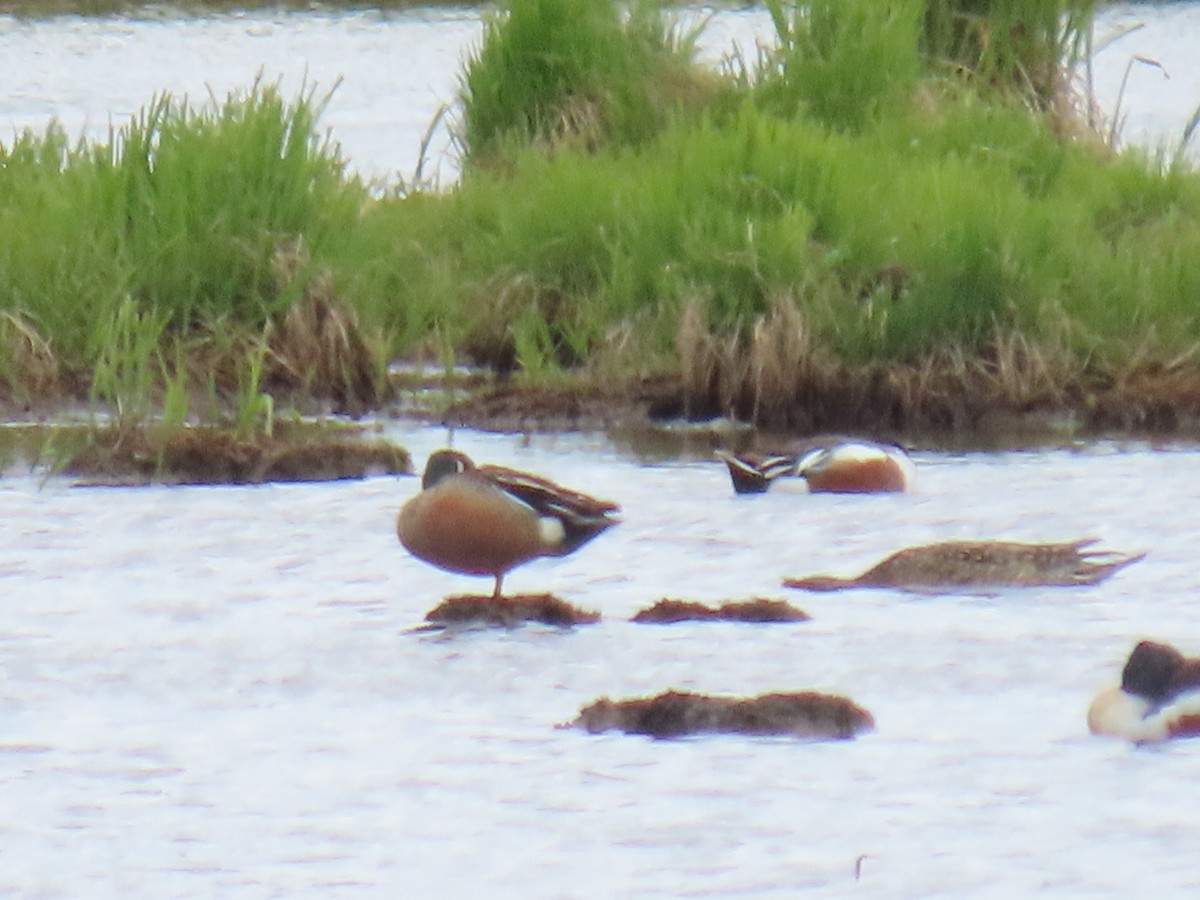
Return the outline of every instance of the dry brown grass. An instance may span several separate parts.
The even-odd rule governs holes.
[[[687,301],[680,316],[676,345],[681,362],[685,411],[690,415],[722,413],[757,423],[779,423],[801,429],[819,424],[823,399],[839,394],[840,366],[815,345],[804,318],[790,298],[777,299],[769,313],[758,318],[745,338],[735,333],[715,334],[709,326],[700,300]]]
[[[45,399],[59,393],[62,385],[62,375],[59,361],[49,341],[41,335],[34,323],[20,313],[5,311],[0,314],[0,384],[9,400],[22,403]]]
[[[607,142],[608,127],[604,101],[599,98],[572,94],[565,97],[558,106],[550,120],[543,141],[550,152],[562,148],[581,149],[593,154]]]
[[[537,365],[538,360],[520,359],[517,334],[523,330],[528,331],[528,323],[537,320],[544,324],[544,334],[550,345],[540,348],[553,364],[564,369],[576,367],[584,362],[583,357],[567,338],[576,312],[573,304],[556,285],[546,283],[527,273],[506,272],[495,275],[479,288],[473,303],[474,322],[463,342],[463,353],[472,363],[488,367],[502,376],[510,375],[521,365]]]
[[[683,414],[694,419],[724,414],[768,430],[805,433],[845,429],[881,433],[968,433],[987,431],[1039,415],[1068,414],[1083,431],[1108,429],[1170,431],[1195,424],[1200,414],[1200,347],[1165,363],[1137,355],[1116,373],[1078,354],[1062,337],[1035,341],[1012,329],[998,329],[982,347],[945,345],[916,360],[848,364],[819,347],[795,302],[782,297],[742,335],[713,332],[698,300],[686,304],[679,319],[676,342],[680,365]]]
[[[299,297],[278,324],[268,329],[267,338],[270,360],[266,377],[270,383],[334,401],[336,411],[356,416],[378,407],[383,399],[386,385],[382,336],[365,334],[355,313],[338,298],[332,272],[324,270],[308,279]],[[302,244],[289,242],[279,247],[271,263],[280,290],[285,290],[306,273],[308,260]]]

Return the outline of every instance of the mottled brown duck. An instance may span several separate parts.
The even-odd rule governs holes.
[[[847,578],[823,575],[784,579],[783,586],[814,591],[833,591],[854,588],[890,588],[927,593],[952,592],[957,590],[986,591],[1014,587],[1091,585],[1107,579],[1118,571],[1144,558],[1144,553],[1125,555],[1118,552],[1087,549],[1096,539],[1059,543],[1028,543],[1001,541],[949,541],[898,551],[858,576]]]

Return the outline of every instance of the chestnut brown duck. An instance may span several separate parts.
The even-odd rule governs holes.
[[[422,490],[402,507],[397,520],[397,534],[402,545],[415,557],[449,572],[494,577],[493,598],[501,598],[503,575],[520,565],[540,557],[566,556],[617,523],[617,504],[574,491],[535,475],[495,465],[478,466],[463,452],[446,449],[431,454],[422,477]]]
[[[954,592],[963,590],[975,592],[1014,587],[1091,585],[1103,581],[1122,569],[1144,558],[1144,553],[1125,555],[1113,551],[1089,550],[1095,539],[1057,543],[1029,543],[1002,541],[948,541],[898,551],[856,577],[846,578],[824,575],[784,579],[783,586],[814,591],[833,591],[851,588],[891,588],[924,593]]]
[[[736,454],[719,450],[715,453],[726,465],[736,494],[764,493],[774,485],[794,484],[811,493],[890,493],[910,490],[915,480],[915,468],[906,451],[900,445],[839,436],[824,436],[805,439],[784,452]]]
[[[1087,715],[1089,730],[1094,734],[1123,738],[1139,744],[1176,738],[1200,736],[1200,659],[1186,657],[1174,647],[1165,643],[1143,640],[1135,646],[1123,668],[1120,683],[1101,690],[1091,703]]]

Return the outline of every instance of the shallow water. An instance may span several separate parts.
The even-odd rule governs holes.
[[[85,489],[11,472],[0,484],[8,526],[0,534],[0,802],[0,892],[29,896],[439,896],[552,897],[792,895],[801,887],[829,897],[857,890],[875,897],[1182,894],[1200,887],[1194,802],[1180,786],[1200,779],[1200,743],[1141,750],[1088,735],[1083,717],[1092,693],[1113,679],[1136,638],[1161,637],[1200,654],[1190,498],[1200,473],[1200,451],[1107,445],[1027,453],[918,454],[919,486],[910,496],[733,496],[722,466],[705,458],[646,463],[600,438],[492,436],[459,431],[454,443],[479,459],[522,467],[623,503],[625,521],[570,558],[535,562],[508,576],[510,592],[550,590],[605,619],[568,633],[540,627],[445,636],[407,634],[446,594],[489,589],[486,581],[441,573],[409,557],[394,539],[393,518],[418,479],[228,488]],[[855,572],[897,547],[946,538],[1068,539],[1088,535],[1117,550],[1150,550],[1148,558],[1096,588],[1015,590],[993,598],[917,598],[884,591],[808,595],[779,588],[782,575]],[[817,689],[847,694],[876,715],[877,731],[847,744],[720,736],[667,742],[554,729],[595,697],[649,695],[671,687],[716,693]],[[811,623],[634,625],[627,618],[664,595],[712,602],[754,595],[786,597],[812,613]],[[441,430],[394,428],[419,461],[446,439]]]
[[[918,454],[919,489],[909,497],[733,497],[723,468],[710,459],[646,457],[592,436],[521,438],[458,432],[454,443],[480,459],[527,468],[624,504],[624,522],[572,557],[528,565],[506,579],[510,591],[549,590],[606,616],[600,624],[565,633],[539,627],[442,637],[406,633],[447,594],[488,589],[487,582],[440,573],[408,557],[394,539],[393,518],[417,479],[231,488],[81,489],[11,471],[0,482],[7,525],[0,535],[0,807],[0,893],[24,896],[429,896],[564,897],[849,894],[889,897],[1192,894],[1200,885],[1194,805],[1182,785],[1200,777],[1200,742],[1139,750],[1087,735],[1083,716],[1092,693],[1113,678],[1137,638],[1160,637],[1200,655],[1190,503],[1200,472],[1200,450],[1107,445],[1022,453]],[[197,97],[248,86],[256,73],[337,88],[325,121],[360,171],[412,174],[422,130],[453,93],[462,53],[479,34],[476,14],[456,12],[313,15],[263,13],[179,21],[0,19],[0,125],[41,127],[55,115],[72,131],[104,132],[164,89]],[[783,575],[855,573],[897,547],[946,538],[1068,539],[1088,535],[1118,550],[1150,550],[1149,558],[1097,588],[1016,590],[994,598],[915,598],[883,591],[810,595],[780,589]],[[665,742],[554,729],[598,696],[635,697],[672,687],[717,693],[818,689],[847,694],[873,712],[879,728],[856,742],[828,744],[726,737]],[[1115,99],[1126,61],[1135,51],[1162,59],[1172,79],[1139,65],[1125,92],[1129,136],[1145,141],[1178,134],[1200,95],[1194,58],[1197,4],[1114,9],[1149,23],[1097,57],[1097,92]],[[664,595],[714,602],[759,594],[791,599],[815,617],[797,625],[634,625],[625,620]],[[746,13],[718,17],[709,52],[759,27]],[[420,462],[446,435],[394,426]]]
[[[433,8],[401,11],[294,12],[266,10],[208,17],[112,18],[61,17],[33,22],[0,15],[0,143],[9,143],[9,134],[28,127],[40,132],[56,117],[71,135],[106,141],[110,124],[121,126],[162,91],[197,102],[248,89],[260,73],[267,82],[280,81],[285,97],[315,86],[318,97],[334,91],[322,122],[356,171],[383,180],[412,179],[421,164],[421,140],[443,105],[453,106],[465,60],[478,46],[482,29],[478,10]],[[1095,54],[1094,79],[1096,97],[1106,114],[1120,113],[1127,142],[1175,147],[1200,99],[1200,58],[1193,51],[1200,34],[1200,2],[1162,4],[1122,4],[1104,9],[1097,19],[1096,46],[1128,27],[1142,25]],[[702,58],[714,64],[736,46],[751,60],[755,40],[770,40],[771,26],[764,11],[722,8],[713,15],[701,40]],[[446,185],[458,177],[458,162],[451,135],[453,113],[433,129],[422,176]],[[1126,68],[1137,55],[1158,61],[1163,69],[1135,63],[1122,90]],[[684,22],[695,23],[703,12],[684,14]]]

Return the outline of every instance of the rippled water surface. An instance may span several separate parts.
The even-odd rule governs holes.
[[[572,557],[535,562],[508,576],[510,591],[550,590],[605,617],[569,633],[538,627],[444,637],[407,633],[445,595],[489,586],[413,561],[394,539],[394,517],[418,479],[231,488],[92,489],[10,472],[0,483],[6,526],[0,533],[0,850],[0,895],[282,896],[327,895],[554,897],[792,895],[800,888],[888,897],[1193,893],[1200,888],[1195,807],[1189,786],[1200,779],[1200,742],[1143,750],[1087,735],[1083,714],[1093,692],[1113,679],[1136,638],[1158,636],[1200,653],[1193,524],[1200,451],[1107,446],[1022,453],[918,454],[919,488],[909,496],[733,496],[723,467],[708,458],[646,463],[620,447],[589,437],[501,437],[459,432],[454,442],[477,458],[525,468],[623,503],[625,521]],[[809,595],[780,589],[782,575],[855,572],[897,547],[945,538],[1070,539],[1088,534],[1119,550],[1148,549],[1148,559],[1096,588],[1015,590],[993,598],[915,598],[884,591]],[[717,693],[818,689],[847,694],[876,715],[877,731],[848,744],[722,737],[667,742],[554,729],[598,696],[645,696],[671,687]],[[784,595],[812,613],[811,623],[634,625],[627,618],[664,595],[709,601]],[[437,430],[394,430],[419,461],[446,438]]]
[[[1027,453],[919,454],[919,490],[905,497],[733,497],[724,470],[709,459],[644,462],[622,447],[588,437],[518,439],[459,432],[455,443],[481,459],[525,468],[623,503],[625,522],[570,558],[526,565],[505,582],[510,591],[548,590],[605,615],[600,624],[565,633],[537,627],[443,637],[407,633],[444,596],[489,585],[436,571],[409,558],[394,539],[394,518],[417,479],[245,488],[83,489],[10,471],[0,483],[0,820],[0,893],[22,896],[408,896],[571,897],[844,894],[878,897],[1194,895],[1200,887],[1200,828],[1188,786],[1200,781],[1200,741],[1143,751],[1087,735],[1083,711],[1139,637],[1158,637],[1200,654],[1193,526],[1200,451],[1111,445]],[[359,170],[412,174],[422,131],[454,90],[463,55],[480,33],[476,12],[315,15],[260,13],[200,20],[0,20],[0,126],[41,128],[55,115],[73,132],[104,133],[164,89],[197,97],[248,86],[256,74],[337,88],[325,121]],[[808,596],[779,589],[782,575],[853,574],[897,547],[946,538],[1066,539],[1091,535],[1120,550],[1149,550],[1146,560],[1097,588],[1013,591],[994,598],[914,598],[883,591]],[[849,695],[874,713],[878,731],[850,744],[727,737],[666,742],[554,729],[599,695],[636,696],[675,687],[723,694],[819,688]],[[1133,139],[1176,138],[1199,99],[1196,3],[1106,11],[1102,24],[1147,23],[1097,56],[1096,89],[1111,111],[1132,54],[1158,58],[1172,77],[1138,64],[1122,99]],[[786,595],[814,616],[798,625],[631,625],[629,616],[665,595],[709,601]],[[759,32],[763,19],[728,12],[710,32],[709,53]],[[442,432],[396,429],[421,463]]]

